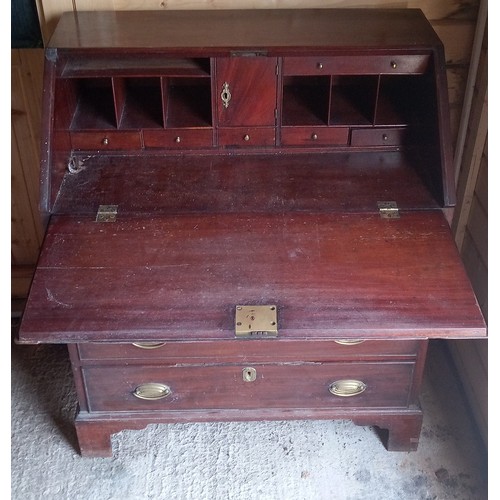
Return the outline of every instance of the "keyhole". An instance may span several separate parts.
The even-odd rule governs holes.
[[[252,382],[256,380],[256,370],[252,367],[248,367],[243,369],[243,380],[246,382]]]

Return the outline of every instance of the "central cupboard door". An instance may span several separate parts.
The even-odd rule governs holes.
[[[253,57],[237,56],[236,57],[218,58],[216,62],[216,77],[217,119],[219,130],[219,141],[221,145],[230,146],[263,146],[274,145],[277,101],[277,58],[257,56]]]

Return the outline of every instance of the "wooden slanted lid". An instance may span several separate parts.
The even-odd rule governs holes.
[[[19,335],[21,342],[153,341],[235,339],[235,306],[241,304],[272,304],[277,306],[279,339],[330,338],[398,339],[421,338],[464,338],[486,336],[485,325],[446,222],[441,212],[402,212],[398,219],[382,219],[379,214],[305,213],[281,214],[221,214],[162,216],[118,216],[116,223],[97,223],[89,216],[54,216],[48,231]]]

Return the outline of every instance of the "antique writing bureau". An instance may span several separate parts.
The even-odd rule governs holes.
[[[105,456],[112,454],[110,435],[124,429],[140,429],[151,423],[275,419],[347,419],[388,430],[388,450],[411,450],[417,447],[423,414],[418,402],[428,339],[485,337],[484,323],[442,211],[455,203],[443,47],[420,10],[331,10],[86,12],[64,14],[46,50],[41,206],[48,228],[19,334],[20,343],[66,343],[69,349],[79,403],[76,428],[82,455]]]

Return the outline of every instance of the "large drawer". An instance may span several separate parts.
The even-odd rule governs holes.
[[[354,56],[323,56],[307,57],[286,57],[283,61],[283,73],[285,76],[298,75],[354,75],[358,74],[362,75],[373,74],[417,74],[424,73],[428,67],[429,59],[429,54],[422,54],[410,55],[406,54],[404,55],[376,55]]]
[[[417,356],[420,346],[427,341],[407,340],[369,340],[356,342],[340,340],[290,341],[278,339],[264,339],[260,340],[236,340],[193,342],[177,342],[109,343],[86,343],[78,344],[79,359],[84,362],[121,361],[134,362],[143,363],[148,361],[170,363],[188,362],[195,363],[211,363],[247,361],[258,362],[315,361],[315,362],[340,360],[348,358],[352,360],[360,359],[397,358],[413,358]]]
[[[284,408],[329,408],[406,407],[408,404],[414,366],[412,362],[394,363],[291,363],[271,364],[152,367],[123,365],[114,367],[87,367],[82,370],[87,393],[90,411],[129,411],[227,409]]]

